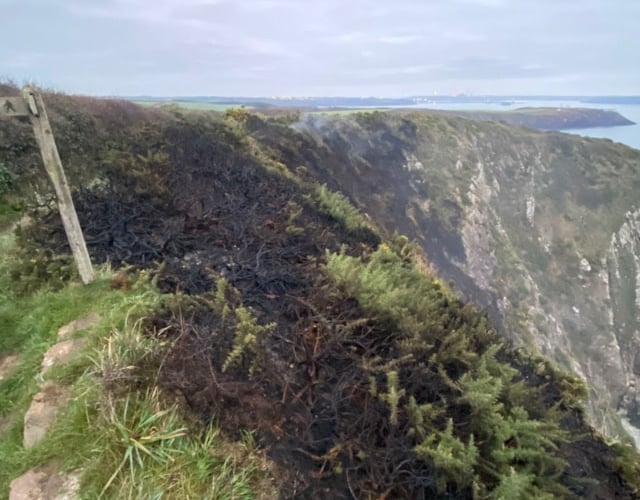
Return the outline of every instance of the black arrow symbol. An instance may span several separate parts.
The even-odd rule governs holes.
[[[4,104],[3,106],[5,110],[5,112],[9,113],[10,112],[16,112],[15,108],[11,102],[7,99]]]

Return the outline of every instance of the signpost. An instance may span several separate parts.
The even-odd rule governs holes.
[[[46,171],[55,189],[59,210],[68,241],[80,276],[85,285],[95,280],[95,276],[84,238],[77,216],[68,184],[50,125],[42,97],[36,89],[29,87],[24,87],[22,97],[0,97],[0,118],[7,117],[29,117],[41,154]]]

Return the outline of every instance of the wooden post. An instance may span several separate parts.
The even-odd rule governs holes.
[[[24,87],[23,92],[23,99],[21,104],[16,98],[10,99],[4,99],[6,108],[12,107],[16,111],[15,116],[21,116],[23,111],[29,116],[47,173],[55,189],[60,214],[69,244],[81,278],[85,285],[95,280],[95,276],[84,238],[77,216],[69,187],[58,152],[42,98],[38,91],[30,87]],[[0,100],[1,107],[3,99]]]

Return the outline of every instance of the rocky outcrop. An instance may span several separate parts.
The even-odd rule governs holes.
[[[491,242],[492,229],[495,219],[491,209],[491,199],[493,195],[497,195],[487,181],[483,164],[479,162],[476,166],[477,170],[471,181],[468,192],[468,198],[470,202],[465,209],[465,215],[462,223],[461,232],[462,239],[465,249],[473,249],[473,252],[465,252],[466,259],[463,265],[466,274],[472,277],[476,284],[484,290],[489,290],[497,260]]]
[[[76,357],[84,342],[83,338],[68,339],[72,334],[95,325],[101,319],[98,314],[89,314],[59,328],[57,335],[59,342],[52,346],[44,355],[39,378],[43,382],[38,393],[34,395],[30,406],[24,416],[23,433],[23,448],[32,448],[40,443],[68,403],[71,397],[71,389],[53,380],[43,381],[45,375],[52,367],[66,364]],[[80,479],[80,470],[69,473],[60,473],[54,461],[45,466],[32,468],[11,482],[9,496],[9,500],[74,500],[79,497]],[[17,357],[4,357],[0,365],[0,374],[6,373],[5,368],[10,364],[15,365]]]
[[[625,221],[617,232],[613,234],[607,260],[609,298],[611,305],[610,325],[620,351],[620,356],[624,371],[624,392],[621,397],[619,409],[631,425],[640,428],[640,240],[640,210],[626,212]]]
[[[76,472],[65,474],[59,473],[55,464],[44,467],[39,467],[31,469],[11,482],[9,496],[9,500],[74,500],[79,497],[80,481],[80,474]]]
[[[66,324],[59,328],[57,335],[58,340],[65,340],[73,334],[79,331],[87,329],[97,324],[101,319],[100,315],[96,313],[90,313],[83,317],[77,319]]]
[[[38,393],[33,397],[31,405],[24,417],[24,448],[31,448],[41,441],[71,397],[70,389],[52,380],[46,380],[42,384]],[[78,331],[86,329],[96,324],[100,319],[99,315],[93,313],[62,326],[57,333],[59,342],[55,344],[46,351],[43,357],[39,379],[43,380],[48,371],[55,366],[61,366],[70,362],[74,359],[85,344],[85,339],[80,337],[71,339],[67,338]]]
[[[62,409],[64,408],[70,397],[70,390],[53,381],[46,381],[39,392],[33,398],[32,403],[25,415],[24,419],[23,444],[25,448],[31,448],[40,442],[45,436],[48,430],[54,422]]]
[[[47,372],[55,365],[64,365],[71,361],[83,346],[85,342],[81,337],[76,339],[71,339],[60,342],[51,347],[44,355],[41,365],[41,374],[45,374]]]

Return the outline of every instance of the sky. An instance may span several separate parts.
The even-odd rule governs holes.
[[[463,93],[505,95],[640,95],[640,0],[119,0],[0,0],[0,79],[30,82],[68,92],[94,95],[211,96],[401,96]]]

